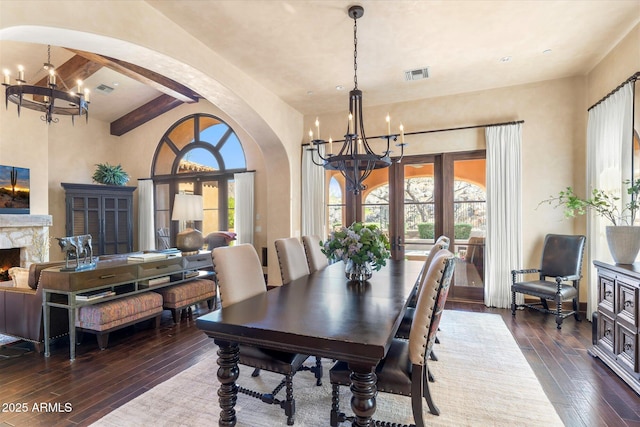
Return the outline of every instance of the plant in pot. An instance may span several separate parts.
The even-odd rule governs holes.
[[[128,173],[124,171],[120,164],[116,165],[111,165],[108,163],[102,163],[100,164],[96,164],[96,170],[93,175],[92,178],[95,182],[103,184],[112,185],[124,186],[129,181],[129,177]]]
[[[640,207],[638,200],[640,192],[640,178],[635,181],[627,180],[623,182],[628,185],[627,192],[630,201],[620,204],[620,197],[604,190],[594,189],[589,198],[582,198],[576,195],[572,188],[568,187],[557,195],[544,200],[540,204],[547,203],[555,207],[563,207],[565,217],[574,217],[591,211],[608,221],[611,225],[606,226],[606,235],[612,257],[617,264],[632,264],[640,250],[640,226],[634,226],[637,212]]]

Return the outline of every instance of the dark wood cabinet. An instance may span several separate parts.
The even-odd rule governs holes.
[[[137,187],[63,183],[62,186],[65,190],[66,212],[66,236],[88,234],[92,235],[92,246],[95,255],[103,255],[133,252],[133,193]]]
[[[599,358],[606,364],[640,395],[640,263],[628,265],[614,265],[593,261],[598,273],[598,312],[596,318],[597,326],[594,339],[594,346],[590,349],[590,353]]]

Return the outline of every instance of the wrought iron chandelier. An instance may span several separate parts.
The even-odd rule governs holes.
[[[49,73],[47,86],[27,85],[24,79],[24,70],[23,66],[18,66],[18,75],[14,85],[10,85],[10,72],[5,69],[4,74],[3,86],[5,86],[5,103],[7,109],[9,101],[17,105],[18,117],[22,107],[42,112],[45,114],[40,118],[48,124],[52,122],[58,123],[59,119],[54,115],[71,116],[73,124],[75,116],[84,116],[88,123],[89,89],[82,90],[82,82],[78,81],[77,92],[70,91],[62,79],[59,79],[68,91],[57,90],[57,77],[55,68],[51,63],[51,48],[49,44],[47,62],[43,64],[43,68]]]
[[[378,155],[370,146],[365,135],[363,119],[362,91],[358,89],[357,70],[357,20],[364,15],[363,6],[355,5],[348,8],[348,14],[354,21],[354,89],[349,92],[349,112],[347,130],[343,142],[342,147],[335,153],[327,153],[323,156],[319,147],[326,144],[331,152],[333,142],[331,138],[327,141],[320,139],[318,118],[315,123],[317,133],[314,138],[313,130],[309,131],[311,157],[315,165],[322,166],[327,170],[338,170],[345,179],[347,189],[357,195],[366,188],[364,182],[374,170],[389,167],[392,161],[390,157],[390,148],[391,140],[397,142],[399,136],[401,142],[395,145],[401,147],[401,154],[398,162],[402,159],[404,151],[404,131],[401,123],[399,134],[390,134],[390,116],[386,115],[387,129],[387,135],[381,136],[382,139],[386,139],[386,149]],[[315,157],[316,153],[320,161],[316,161]]]

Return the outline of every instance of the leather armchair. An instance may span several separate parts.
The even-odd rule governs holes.
[[[37,351],[41,353],[44,340],[42,300],[42,290],[38,285],[38,281],[41,271],[46,268],[64,265],[63,261],[46,263],[32,264],[29,270],[28,288],[8,287],[0,287],[0,333],[13,336],[34,343]],[[68,319],[67,310],[51,307],[51,337],[54,338],[68,334]]]

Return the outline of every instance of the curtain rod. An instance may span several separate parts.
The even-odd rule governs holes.
[[[465,126],[459,127],[438,129],[421,131],[411,132],[405,132],[404,136],[432,133],[451,131],[464,130],[478,128],[484,128],[500,126],[518,124],[524,123],[524,120],[520,120],[518,121],[514,121],[498,123]],[[381,136],[366,137],[369,139],[382,138],[386,136],[379,135]],[[335,140],[331,142],[343,142],[346,140]],[[308,143],[304,143],[303,146],[307,146],[311,144]]]
[[[593,105],[586,110],[589,111],[597,106],[603,102],[618,91],[628,83],[638,80],[640,77],[640,71],[638,71],[631,76],[614,89]]]

